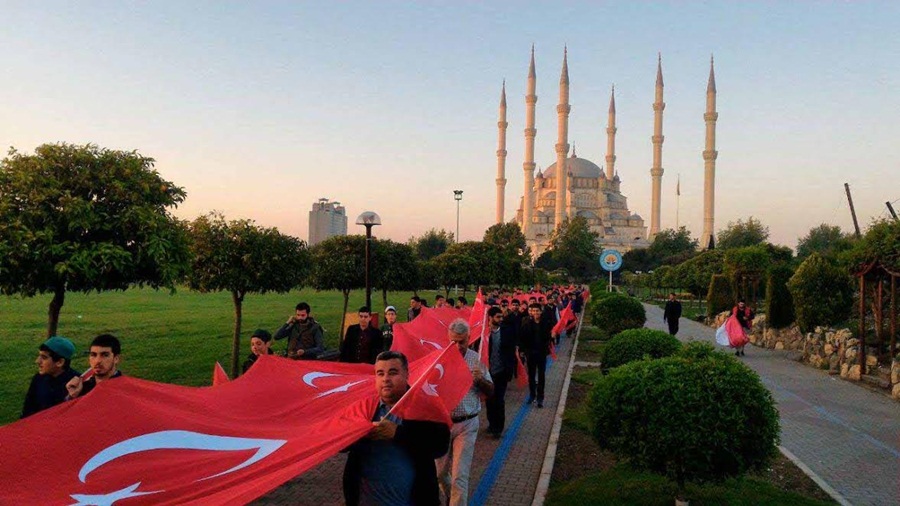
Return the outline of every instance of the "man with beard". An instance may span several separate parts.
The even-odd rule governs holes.
[[[121,345],[117,337],[110,334],[103,334],[95,337],[90,346],[89,363],[92,374],[89,378],[83,380],[82,377],[77,376],[71,379],[66,386],[69,400],[89,394],[99,383],[122,376],[121,372],[118,368],[121,352]]]
[[[383,351],[383,340],[381,330],[372,326],[371,321],[371,313],[368,306],[362,306],[358,312],[359,323],[349,326],[340,347],[340,362],[375,364],[377,355]]]
[[[308,303],[302,302],[295,307],[295,314],[275,333],[274,340],[289,339],[285,355],[289,358],[297,360],[308,360],[315,359],[324,352],[324,331],[320,324],[310,316],[311,309]]]

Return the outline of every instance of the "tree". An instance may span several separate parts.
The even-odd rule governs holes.
[[[448,251],[432,259],[429,263],[429,268],[433,270],[436,280],[440,286],[445,289],[445,295],[449,296],[450,287],[455,286],[465,286],[476,281],[475,273],[480,269],[479,265],[477,261],[469,255],[462,253]]]
[[[475,260],[478,266],[475,271],[471,273],[470,280],[473,284],[484,286],[488,285],[509,286],[518,284],[522,277],[522,257],[507,247],[501,245],[485,242],[467,241],[462,243],[454,244],[448,249],[448,253],[457,253],[465,255]]]
[[[183,189],[164,179],[153,169],[154,161],[135,152],[114,151],[92,145],[45,144],[36,148],[33,156],[11,150],[0,166],[0,294],[20,294],[27,297],[47,293],[54,294],[48,310],[47,336],[57,334],[60,311],[67,291],[87,293],[94,291],[124,290],[133,285],[174,289],[175,284],[184,277],[190,262],[186,226],[169,214],[186,196]]]
[[[486,230],[483,238],[483,242],[497,247],[509,253],[511,257],[517,257],[524,261],[530,261],[530,252],[526,244],[526,239],[518,224],[514,222],[494,224]]]
[[[626,251],[623,256],[623,263],[622,270],[625,270],[633,272],[648,272],[657,267],[650,253],[648,248],[640,248]]]
[[[421,260],[429,260],[445,252],[454,242],[454,234],[443,229],[439,230],[433,228],[419,237],[411,237],[408,243],[414,250],[417,256]]]
[[[188,280],[190,288],[201,292],[228,291],[232,297],[235,317],[233,333],[231,371],[233,377],[239,373],[240,337],[242,322],[242,305],[246,295],[252,293],[264,294],[268,292],[285,293],[296,287],[301,286],[308,273],[310,265],[310,256],[304,242],[296,238],[282,234],[276,229],[257,226],[250,220],[226,221],[222,214],[214,213],[197,218],[191,225],[193,263]]]
[[[755,302],[760,281],[772,262],[769,250],[765,245],[757,245],[731,249],[725,252],[725,266],[732,279],[735,294],[738,299],[745,299],[749,302]]]
[[[763,225],[759,220],[751,216],[745,221],[740,219],[735,222],[729,222],[726,228],[722,230],[718,233],[716,247],[723,249],[730,249],[757,245],[766,242],[769,236],[769,231],[768,227]]]
[[[649,255],[658,262],[657,265],[662,264],[671,264],[680,263],[677,258],[689,257],[696,253],[698,246],[698,241],[692,238],[686,227],[682,226],[678,230],[668,229],[659,232],[654,238],[648,250]],[[666,261],[672,259],[674,261]]]
[[[797,258],[801,260],[805,259],[813,253],[818,253],[823,256],[829,257],[833,257],[851,248],[852,244],[850,238],[844,234],[839,226],[834,226],[823,223],[811,229],[808,233],[798,241],[797,248]]]
[[[722,250],[715,249],[713,250],[708,250],[676,266],[677,276],[683,288],[693,294],[698,302],[707,294],[710,285],[711,279],[714,274],[720,274],[724,272],[724,255]]]
[[[382,291],[384,307],[388,306],[387,292],[391,290],[414,290],[419,287],[420,275],[414,251],[411,246],[394,242],[390,240],[381,239],[373,242],[373,262],[374,286]]]
[[[552,257],[559,267],[565,268],[571,275],[578,279],[585,280],[597,276],[600,270],[599,259],[601,248],[598,243],[599,235],[591,230],[585,218],[579,216],[570,220],[566,219],[559,228],[554,231],[550,239],[549,249],[552,253]]]
[[[797,323],[802,331],[809,332],[817,326],[827,326],[839,323],[850,315],[853,303],[853,292],[848,273],[836,265],[834,261],[813,253],[801,264],[789,281],[787,285],[794,302]]]
[[[343,293],[344,303],[340,331],[342,335],[344,328],[350,293],[353,289],[365,288],[365,247],[366,237],[362,235],[348,235],[331,237],[315,245],[311,250],[313,261],[313,268],[311,278],[311,284],[317,291],[326,290],[339,290]]]

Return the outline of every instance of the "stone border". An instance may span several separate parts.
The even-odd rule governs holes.
[[[557,410],[548,443],[543,464],[535,492],[532,506],[543,506],[545,500],[548,492],[555,460],[561,428],[563,415],[566,406],[566,402],[572,373],[575,363],[575,357],[577,352],[578,340],[584,317],[584,311],[579,322],[578,329],[574,338],[568,367],[563,385]]]
[[[807,466],[795,455],[786,448],[780,445],[777,447],[781,453],[793,463],[811,479],[827,494],[841,506],[851,506],[853,505],[827,483],[817,474]]]

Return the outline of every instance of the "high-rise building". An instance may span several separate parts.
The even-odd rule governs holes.
[[[312,246],[330,237],[347,234],[347,217],[345,208],[338,201],[331,202],[326,198],[320,198],[318,202],[314,203],[309,214],[309,238],[308,245]]]

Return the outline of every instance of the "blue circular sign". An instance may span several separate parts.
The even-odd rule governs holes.
[[[622,255],[617,250],[607,249],[602,252],[600,256],[600,263],[603,269],[610,272],[618,270],[622,265]]]

